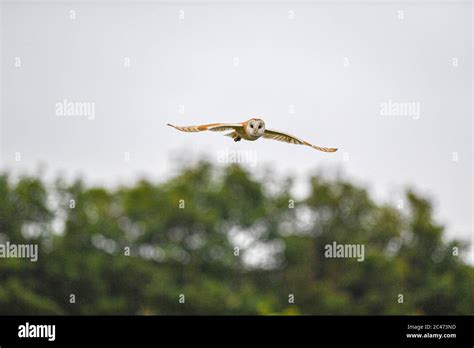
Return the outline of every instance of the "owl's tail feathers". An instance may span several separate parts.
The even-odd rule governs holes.
[[[235,138],[238,134],[234,131],[232,132],[231,132],[223,135],[225,136],[232,137],[230,138]]]

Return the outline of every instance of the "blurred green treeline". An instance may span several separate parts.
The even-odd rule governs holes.
[[[59,180],[53,185],[46,185],[42,179],[26,176],[14,180],[4,173],[0,178],[0,243],[38,243],[40,257],[36,263],[26,259],[0,258],[0,314],[320,314],[474,314],[474,267],[462,261],[467,245],[459,241],[445,241],[443,227],[433,221],[430,202],[411,191],[407,192],[404,209],[377,203],[369,197],[367,190],[340,178],[329,180],[317,174],[310,178],[310,192],[303,200],[292,201],[292,179],[271,183],[272,178],[258,180],[239,165],[216,167],[203,161],[182,169],[179,175],[159,184],[143,179],[132,186],[109,189],[86,186],[81,180],[69,183]],[[324,246],[333,242],[365,244],[365,261],[359,262],[353,258],[325,258]],[[179,303],[179,294],[185,294],[185,304]],[[294,295],[294,303],[289,303],[289,294]],[[70,303],[71,294],[75,294],[75,303]]]

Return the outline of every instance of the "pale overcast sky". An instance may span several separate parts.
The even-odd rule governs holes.
[[[68,177],[83,175],[92,183],[111,185],[130,182],[142,174],[159,181],[171,174],[177,160],[183,153],[190,158],[205,156],[217,162],[219,151],[246,151],[256,157],[256,166],[249,169],[260,174],[268,164],[280,175],[293,173],[300,178],[297,190],[303,194],[309,173],[326,168],[339,168],[347,177],[367,186],[377,199],[397,204],[405,188],[411,187],[433,199],[437,219],[448,227],[448,236],[472,240],[473,229],[472,64],[472,4],[468,1],[396,1],[274,2],[248,1],[243,4],[231,1],[143,2],[123,1],[116,4],[98,1],[85,1],[68,4],[64,1],[13,1],[1,3],[1,150],[2,168],[15,173],[34,172],[42,162],[51,178],[61,172]],[[264,118],[268,128],[283,130],[319,145],[340,148],[335,154],[321,153],[305,147],[264,140],[236,143],[220,134],[184,134],[165,126],[168,122],[180,125],[243,121],[253,116]],[[85,102],[91,114],[75,110],[75,115],[65,115],[61,105],[67,102]],[[390,106],[389,115],[383,114],[384,105]]]

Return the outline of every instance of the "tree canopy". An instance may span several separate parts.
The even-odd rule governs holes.
[[[50,184],[40,177],[10,178],[6,173],[0,176],[0,243],[37,244],[40,248],[37,262],[18,258],[0,258],[0,314],[142,314],[146,315],[191,314],[323,314],[474,314],[474,267],[462,260],[467,244],[461,241],[446,240],[443,227],[433,219],[431,202],[412,191],[407,192],[403,209],[374,201],[366,189],[341,178],[329,180],[315,173],[310,179],[310,191],[301,199],[292,199],[292,180],[282,180],[271,190],[266,181],[278,178],[258,179],[240,165],[214,167],[211,163],[204,161],[182,169],[178,175],[162,182],[141,179],[132,185],[113,188],[90,187],[80,180],[71,183],[63,180]],[[365,257],[361,262],[354,258],[328,258],[324,248],[334,242],[364,245]]]

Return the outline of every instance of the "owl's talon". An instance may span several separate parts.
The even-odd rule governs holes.
[[[238,136],[233,139],[235,143],[236,142],[241,141],[241,137],[239,136]]]

